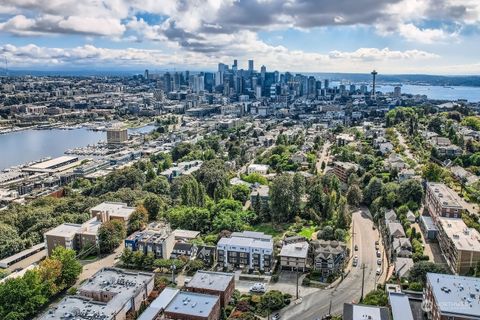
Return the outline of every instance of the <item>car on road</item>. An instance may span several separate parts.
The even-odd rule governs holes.
[[[356,250],[354,251],[358,251],[358,245],[355,245],[354,249]]]
[[[375,241],[375,245],[378,246],[379,245],[379,241],[377,241],[379,240]]]
[[[271,319],[274,320],[279,320],[281,318],[279,314],[277,313],[274,315],[273,315]]]
[[[381,256],[381,253],[378,249],[376,252],[377,259],[378,258],[382,257]]]
[[[377,259],[377,265],[381,265],[382,264],[382,260],[381,259]]]
[[[261,283],[254,283],[250,288],[250,290],[251,292],[264,293],[266,292],[266,288],[265,284]]]
[[[377,268],[376,273],[376,275],[380,275],[381,273],[381,268]]]
[[[352,266],[355,267],[358,265],[358,256],[355,255],[353,259]]]

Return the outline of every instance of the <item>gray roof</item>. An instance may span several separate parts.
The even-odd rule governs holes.
[[[426,216],[422,215],[420,218],[425,227],[426,227],[427,231],[436,231],[438,230],[433,220],[430,216]]]
[[[215,305],[219,300],[218,296],[202,294],[190,292],[178,292],[172,300],[168,305],[164,312],[180,313],[186,315],[206,317],[211,313]]]
[[[396,222],[392,222],[388,224],[388,228],[389,234],[390,236],[399,237],[405,237],[405,232],[402,225],[400,223]]]
[[[431,273],[427,273],[427,281],[430,285],[440,313],[446,316],[450,315],[476,318],[480,313],[480,305],[478,301],[480,297],[480,278],[467,277],[461,276],[441,274]]]
[[[159,313],[167,307],[167,306],[180,291],[179,289],[169,288],[171,287],[166,287],[160,294],[149,306],[140,316],[137,320],[154,320]]]
[[[411,309],[409,301],[408,296],[402,293],[390,292],[389,295],[389,300],[392,312],[393,320],[414,320]]]
[[[219,291],[225,291],[230,283],[234,278],[234,273],[227,273],[207,271],[200,270],[194,275],[190,281],[186,286],[186,288],[200,288]]]
[[[376,320],[389,320],[389,312],[388,308],[364,305],[357,305],[348,303],[344,303],[343,314],[343,320],[359,320],[363,319]]]
[[[298,242],[296,243],[284,244],[281,249],[280,256],[290,257],[297,258],[306,258],[308,254],[309,244],[306,242]]]
[[[413,266],[414,265],[414,261],[410,258],[397,257],[394,263],[395,273],[401,278],[406,276],[406,275]]]

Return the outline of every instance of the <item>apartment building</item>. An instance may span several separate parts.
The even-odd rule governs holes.
[[[221,306],[224,307],[230,302],[232,296],[235,289],[235,283],[234,278],[235,278],[233,273],[229,273],[206,271],[198,271],[192,278],[185,286],[185,289],[188,291],[206,294],[219,296]]]
[[[273,240],[271,236],[260,232],[245,231],[243,232],[236,232],[232,233],[231,237],[222,237],[217,244],[218,265],[228,268],[243,268],[263,270],[267,271],[271,270],[273,262]]]
[[[448,218],[438,218],[438,230],[437,239],[441,249],[452,271],[458,274],[465,274],[469,272],[471,268],[476,266],[480,261],[480,233],[476,230],[472,228],[468,228],[462,219]]]
[[[337,162],[334,162],[333,172],[341,182],[346,183],[348,182],[348,178],[350,174],[356,172],[358,169],[358,165],[352,163],[336,161]]]
[[[159,222],[155,222],[148,225],[146,229],[142,231],[137,231],[125,239],[125,247],[133,251],[139,251],[145,254],[152,253],[158,259],[169,259],[175,245],[175,236],[168,223]]]
[[[342,270],[344,265],[345,259],[347,255],[347,250],[345,242],[322,240],[311,241],[311,250],[313,257],[313,263],[314,261],[313,269],[322,272],[322,276],[326,277],[331,274],[333,274]]]
[[[135,207],[129,207],[126,203],[116,202],[104,202],[90,209],[91,216],[96,218],[101,221],[104,222],[112,220],[118,220],[126,222],[128,221],[131,215],[135,211]]]
[[[460,218],[464,211],[464,208],[461,203],[461,200],[457,194],[451,189],[442,183],[428,182],[426,188],[425,205],[428,211],[435,222],[437,222],[437,218],[441,217]]]
[[[422,305],[423,310],[427,311],[428,319],[435,320],[456,320],[479,319],[480,315],[480,279],[476,278],[453,275],[430,273],[427,273],[426,282],[426,287],[424,291],[424,301]]]
[[[284,244],[279,255],[280,257],[280,264],[283,269],[296,270],[304,272],[307,267],[307,261],[309,249],[309,244],[305,241],[301,242],[296,242],[292,243]]]
[[[91,219],[82,224],[64,223],[44,233],[44,237],[48,254],[49,256],[58,245],[66,248],[78,251],[87,246],[92,245],[98,245],[98,239],[97,235],[101,222],[97,218],[91,218]]]
[[[152,273],[138,272],[131,272],[115,268],[103,268],[81,286],[78,290],[77,295],[70,295],[66,297],[58,304],[48,310],[39,318],[40,320],[63,319],[91,319],[114,320],[123,320],[127,319],[127,313],[131,311],[138,311],[143,303],[153,290],[154,284],[154,276]]]

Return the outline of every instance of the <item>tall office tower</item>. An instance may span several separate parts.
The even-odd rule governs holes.
[[[254,75],[251,79],[251,86],[252,90],[255,90],[258,84],[258,78],[255,76]]]
[[[169,72],[168,72],[163,75],[164,86],[164,90],[167,94],[168,93],[172,91],[172,80],[171,76]]]
[[[360,91],[362,94],[366,94],[368,91],[368,87],[365,85],[361,85],[360,87]]]
[[[148,80],[149,78],[149,71],[147,68],[144,72],[144,78]]]
[[[308,81],[307,94],[310,95],[315,95],[316,89],[316,82],[315,77],[311,76],[308,77]]]
[[[329,88],[329,81],[330,80],[326,79],[324,81],[324,87],[327,91]]]
[[[278,71],[274,71],[274,79],[275,83],[278,83],[280,79],[280,73]]]
[[[261,98],[262,96],[262,87],[259,85],[257,85],[255,91],[255,95],[257,99]]]
[[[234,59],[234,61],[232,67],[233,72],[236,72],[238,69],[238,63],[237,59]]]
[[[226,64],[220,63],[218,65],[218,71],[221,72],[226,72],[224,71],[228,70],[228,66]]]
[[[401,87],[399,86],[395,86],[394,89],[394,97],[395,97],[399,98],[401,95]]]
[[[248,71],[251,73],[253,73],[254,69],[254,60],[248,60]]]
[[[222,85],[223,83],[223,71],[217,71],[215,75],[215,85],[218,86]]]
[[[266,69],[266,68],[263,64],[261,67],[261,78],[264,79],[265,79]]]
[[[350,84],[350,90],[349,88],[350,94],[354,94],[356,90],[356,88],[355,84]]]
[[[194,77],[193,90],[195,93],[199,93],[200,91],[204,91],[204,76],[202,75],[197,75],[195,76]]]
[[[214,83],[215,85],[214,78],[214,74],[209,72],[206,72],[204,75],[204,89],[209,92],[211,92],[213,91]]]
[[[379,74],[375,71],[377,70],[373,70],[371,73],[373,79],[372,80],[372,95],[371,95],[374,100],[376,97],[376,75]]]
[[[188,70],[185,72],[184,84],[183,82],[184,85],[189,86],[189,78],[190,74]]]
[[[177,72],[174,73],[173,82],[173,90],[179,90],[180,88],[181,81],[180,77],[181,78],[179,73]]]

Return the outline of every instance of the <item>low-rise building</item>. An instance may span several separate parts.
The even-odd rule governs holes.
[[[438,233],[437,238],[441,249],[452,271],[458,274],[465,274],[469,272],[471,268],[475,267],[480,261],[480,233],[473,228],[468,228],[462,219],[448,218],[439,218],[437,223],[438,227]]]
[[[250,199],[252,208],[254,208],[258,205],[260,205],[267,206],[270,198],[269,193],[269,186],[259,185],[253,189],[250,194]]]
[[[227,273],[207,271],[198,271],[192,278],[185,286],[186,290],[193,292],[220,296],[220,303],[223,308],[230,302],[232,296],[235,289],[235,278],[233,273]]]
[[[388,294],[389,304],[391,308],[392,314],[392,320],[414,320],[408,296],[406,294],[397,292],[389,292]]]
[[[389,309],[385,307],[379,307],[367,305],[363,305],[347,303],[344,303],[343,312],[343,320],[362,320],[366,319],[371,320],[390,320],[389,313]]]
[[[174,180],[173,179],[182,175],[186,175],[191,174],[195,172],[200,169],[200,168],[203,163],[203,161],[199,160],[195,160],[191,161],[181,162],[170,168],[169,168],[159,174],[165,177],[170,181]]]
[[[414,263],[413,259],[409,258],[404,258],[400,257],[395,260],[394,265],[394,269],[395,275],[399,278],[408,278],[410,270],[413,267]]]
[[[77,251],[89,246],[94,246],[98,244],[98,230],[102,222],[96,219],[98,218],[93,218],[82,224],[64,223],[48,231],[44,235],[46,245],[47,253],[49,256],[57,246],[60,246]]]
[[[185,320],[219,320],[221,311],[220,298],[215,295],[209,295],[193,292],[179,291],[173,298],[164,310],[164,317],[168,319]]]
[[[405,237],[400,237],[402,238],[394,238],[392,244],[392,259],[395,259],[399,257],[404,258],[409,258],[413,255],[411,243],[409,239]]]
[[[428,182],[426,188],[425,205],[430,215],[433,219],[435,223],[439,217],[461,218],[464,211],[465,210],[459,197],[454,191],[442,183]]]
[[[333,240],[334,241],[322,240],[311,241],[311,250],[313,254],[313,258],[314,264],[313,269],[321,272],[323,277],[342,271],[347,253],[347,249],[345,243]]]
[[[279,253],[280,259],[280,264],[282,268],[292,270],[296,270],[304,272],[307,267],[307,261],[309,249],[309,244],[305,241],[303,242],[296,242],[283,245],[280,254]]]
[[[114,268],[103,268],[81,286],[78,290],[77,295],[67,297],[54,307],[50,308],[45,314],[40,317],[40,320],[67,319],[85,319],[126,320],[128,312],[140,310],[142,304],[152,292],[154,285],[154,276],[152,273],[138,272],[132,272]]]
[[[426,287],[424,293],[423,309],[427,312],[429,319],[436,320],[444,320],[457,319],[461,320],[468,319],[479,319],[480,311],[480,303],[478,303],[480,296],[480,279],[478,278],[460,276],[443,274],[427,273],[426,282]]]
[[[125,239],[125,247],[133,251],[139,251],[145,254],[151,253],[158,259],[169,259],[172,253],[175,243],[175,238],[172,232],[169,224],[161,222],[159,223],[152,223],[144,230],[135,232]]]
[[[90,209],[91,216],[96,218],[101,221],[104,222],[112,220],[119,220],[127,223],[131,215],[135,211],[135,207],[129,207],[126,203],[116,202],[104,202]]]
[[[348,182],[348,178],[350,174],[355,173],[358,169],[358,165],[352,163],[336,161],[334,163],[333,172],[341,182],[346,183]]]
[[[222,237],[217,244],[218,265],[228,268],[246,268],[270,271],[273,266],[273,240],[271,236],[260,232],[245,231],[243,232],[235,232],[231,234],[231,237]]]

